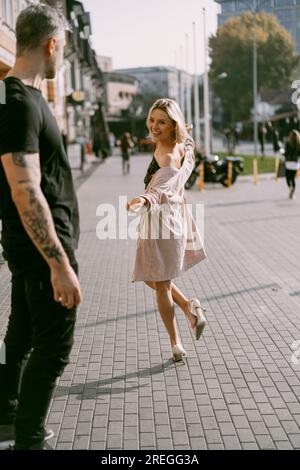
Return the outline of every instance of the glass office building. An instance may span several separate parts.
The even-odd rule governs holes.
[[[230,1],[224,0],[216,0],[221,6],[221,12],[218,16],[218,25],[221,26],[226,20],[232,16],[238,15],[250,9],[249,6],[254,9],[255,3],[257,6],[257,11],[264,11],[275,15],[283,27],[289,31],[295,40],[297,52],[300,54],[300,0],[244,0],[234,0]]]

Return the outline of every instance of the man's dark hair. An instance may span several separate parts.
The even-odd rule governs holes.
[[[36,4],[30,6],[23,10],[22,10],[17,19],[16,28],[17,50],[17,56],[21,56],[26,51],[34,50],[52,37],[59,33],[70,29],[68,22],[62,14],[57,10],[45,4]]]

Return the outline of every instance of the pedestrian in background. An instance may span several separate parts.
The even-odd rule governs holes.
[[[131,149],[133,149],[134,145],[130,133],[127,132],[122,135],[120,146],[121,144],[122,163],[122,167],[123,175],[129,174],[130,170],[130,153]]]
[[[228,127],[223,129],[223,145],[226,149],[229,154],[230,152],[230,147],[231,133],[231,129]]]
[[[274,126],[271,131],[272,133],[272,137],[273,151],[275,155],[279,152],[281,147],[280,148],[280,144],[279,131]]]
[[[15,64],[4,81],[6,88],[6,105],[1,105],[0,122],[0,216],[2,220],[1,242],[4,249],[3,253],[12,274],[11,311],[4,341],[6,352],[6,363],[0,365],[0,448],[15,440],[15,450],[30,450],[43,449],[45,440],[53,436],[53,432],[45,430],[45,422],[57,380],[67,364],[72,346],[76,316],[76,306],[82,301],[77,272],[78,267],[75,255],[79,234],[78,205],[70,168],[57,122],[42,94],[41,87],[44,79],[54,79],[57,69],[62,62],[67,24],[56,10],[44,4],[33,4],[20,13],[16,25],[17,55]],[[21,376],[22,361],[29,356],[28,360]]]
[[[223,132],[225,139],[228,154],[234,154],[235,150],[236,143],[235,134],[234,130],[230,127],[223,129]]]
[[[111,132],[113,131],[109,132],[109,143],[112,154],[116,144],[116,138],[113,132]]]
[[[293,130],[288,134],[288,139],[285,146],[285,167],[286,181],[289,188],[289,198],[294,200],[294,196],[296,185],[295,180],[297,172],[300,167],[299,163],[300,153],[300,134],[297,130]]]
[[[267,130],[264,124],[260,124],[258,130],[258,137],[260,144],[261,150],[261,154],[263,158],[265,155],[265,142],[267,131]]]
[[[240,141],[240,137],[242,129],[242,123],[239,122],[235,124],[234,131],[235,144],[238,145],[239,145]]]
[[[187,299],[176,286],[173,279],[203,260],[206,256],[201,239],[194,221],[187,207],[184,195],[184,186],[193,169],[195,160],[194,153],[194,141],[189,135],[184,121],[184,117],[177,103],[170,99],[159,99],[153,105],[148,113],[147,125],[152,139],[156,146],[154,157],[157,164],[156,170],[151,162],[147,172],[149,182],[144,194],[131,200],[126,207],[133,211],[144,209],[144,213],[141,217],[135,264],[132,281],[143,281],[150,287],[155,289],[158,309],[169,336],[174,360],[180,361],[187,355],[179,339],[175,318],[174,302],[178,304],[186,316],[198,340],[206,324],[205,314],[198,299]],[[155,173],[149,176],[150,168],[154,169]]]

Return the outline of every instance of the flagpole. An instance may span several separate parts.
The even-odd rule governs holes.
[[[196,25],[193,21],[193,32],[194,54],[194,123],[195,135],[194,133],[196,150],[200,151],[201,142],[200,139],[200,120],[199,97],[199,81],[197,63],[197,53],[196,30]]]
[[[187,84],[186,88],[187,92],[186,115],[187,123],[190,124],[192,123],[192,119],[191,98],[191,86],[192,84],[190,80],[189,61],[189,37],[187,33],[185,36],[186,56],[186,70],[188,75],[187,76]]]
[[[207,47],[206,24],[206,10],[207,9],[203,8],[203,33],[204,55],[204,138],[205,156],[209,156],[211,152],[210,147],[210,123],[209,94],[209,85],[208,74],[207,51]]]
[[[180,104],[183,115],[185,115],[185,92],[184,73],[183,71],[184,67],[183,50],[183,46],[181,44],[180,49]]]

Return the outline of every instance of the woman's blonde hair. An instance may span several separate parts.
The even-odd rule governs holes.
[[[147,119],[147,125],[148,125],[150,117],[152,113],[155,109],[159,109],[167,113],[170,119],[174,122],[175,126],[175,139],[176,143],[181,143],[185,141],[188,133],[187,128],[183,114],[178,104],[175,100],[167,98],[162,98],[164,99],[159,99],[154,102],[149,111]]]
[[[294,129],[289,133],[288,138],[288,139],[291,144],[295,150],[300,151],[300,133],[295,129]]]

